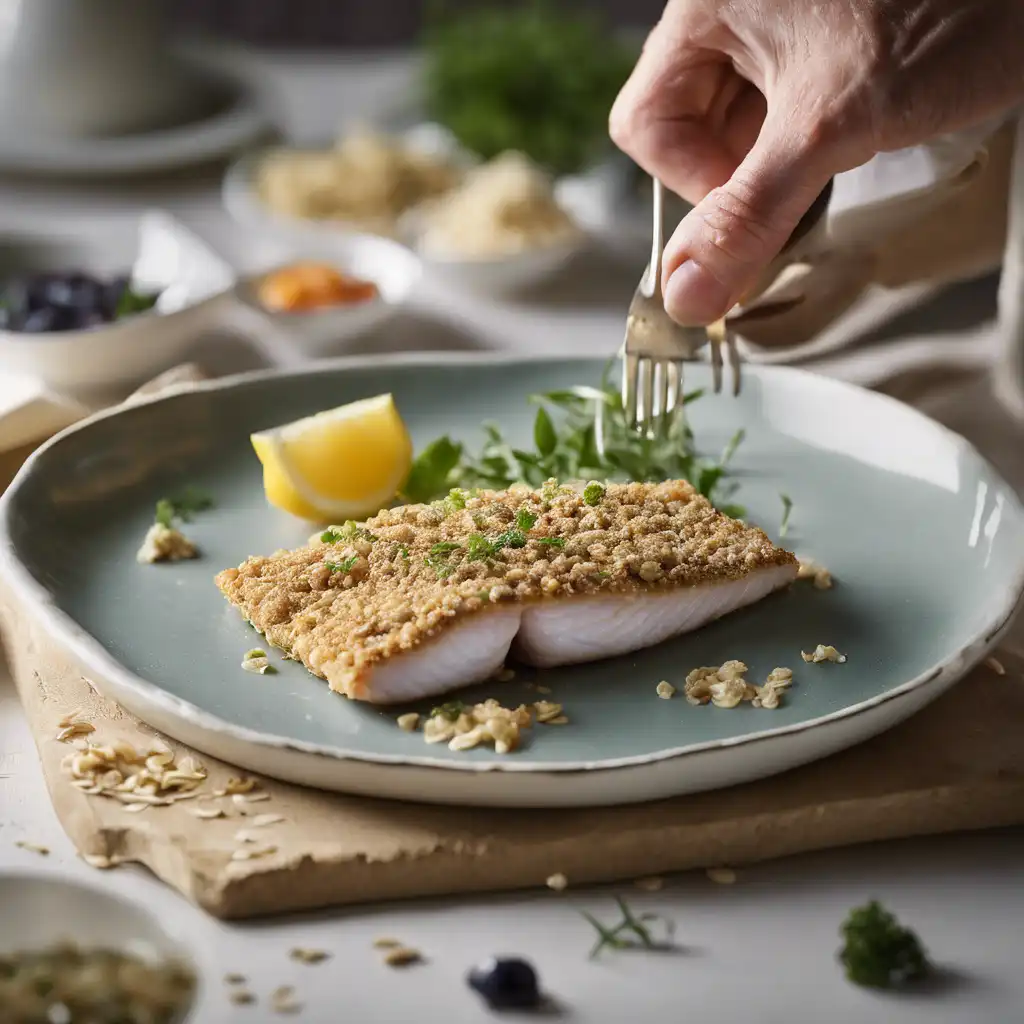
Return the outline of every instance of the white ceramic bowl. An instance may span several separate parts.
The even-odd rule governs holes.
[[[422,262],[409,248],[397,242],[378,236],[338,230],[326,233],[293,229],[262,241],[258,270],[239,282],[235,290],[239,299],[266,320],[270,326],[295,352],[305,356],[315,356],[343,349],[347,341],[377,328],[395,316],[411,297],[422,276]],[[273,269],[295,262],[307,260],[329,263],[341,272],[373,282],[379,290],[379,298],[353,305],[301,313],[272,313],[259,306],[255,296],[260,279]]]
[[[199,1003],[202,980],[199,970],[182,937],[172,936],[147,910],[104,889],[66,881],[49,872],[1,872],[0,880],[0,953],[43,950],[63,941],[70,941],[83,948],[105,948],[133,954],[148,960],[175,958],[189,967],[196,976],[197,987],[190,1005],[179,1019],[183,1022],[192,1019],[192,1009]]]

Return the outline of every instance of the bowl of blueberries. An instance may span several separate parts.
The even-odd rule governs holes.
[[[189,251],[202,245],[165,215],[133,222],[110,221],[52,235],[0,229],[0,366],[4,373],[31,375],[53,391],[79,397],[108,394],[129,389],[180,361],[195,343],[202,325],[209,320],[210,297],[224,292],[234,279],[228,267],[207,251]],[[177,278],[204,260],[208,262],[202,287],[185,294]]]

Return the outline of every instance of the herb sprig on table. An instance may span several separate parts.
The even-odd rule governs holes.
[[[931,972],[932,966],[920,941],[914,932],[900,924],[896,917],[875,900],[852,910],[840,929],[844,943],[838,954],[847,977],[853,983],[867,987],[885,989],[922,979]]]
[[[403,498],[410,503],[430,502],[448,496],[453,488],[466,489],[481,488],[502,490],[521,482],[540,489],[549,479],[596,481],[588,487],[592,501],[599,500],[600,486],[596,480],[649,482],[683,478],[690,482],[725,514],[736,517],[744,515],[746,510],[730,501],[736,489],[735,482],[727,479],[728,465],[744,436],[742,429],[735,434],[717,460],[697,455],[692,431],[684,413],[677,416],[667,437],[652,440],[639,435],[627,424],[621,397],[607,375],[599,387],[581,386],[534,395],[530,401],[538,406],[533,429],[533,446],[529,450],[512,446],[496,424],[484,424],[484,443],[477,454],[445,435],[431,443],[417,456],[403,490]],[[685,395],[684,408],[704,394],[698,390]]]
[[[493,0],[489,6],[469,11],[462,6],[449,12],[441,3],[424,39],[426,61],[424,89],[428,114],[452,132],[462,146],[486,160],[509,150],[517,150],[555,174],[579,173],[610,149],[607,127],[608,115],[616,95],[627,78],[637,55],[588,13],[563,9],[561,4],[536,0],[527,4],[505,4]]]

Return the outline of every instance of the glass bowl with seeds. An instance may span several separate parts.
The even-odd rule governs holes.
[[[0,881],[0,1003],[4,1024],[51,1024],[55,1022],[103,1024],[187,1024],[198,1001],[200,982],[198,970],[184,943],[169,934],[148,910],[100,888],[72,883],[45,872],[1,872]]]

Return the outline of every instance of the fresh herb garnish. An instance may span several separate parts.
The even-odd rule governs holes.
[[[400,557],[405,561],[409,561],[410,557],[410,553],[408,548],[404,545],[399,545],[397,550]]]
[[[441,580],[451,576],[458,564],[450,560],[453,553],[461,549],[461,545],[454,542],[442,542],[433,545],[424,560],[427,565],[432,568]]]
[[[848,979],[858,985],[875,988],[888,988],[925,977],[931,971],[931,964],[916,934],[899,923],[895,916],[875,900],[862,907],[853,909],[841,927],[840,933],[844,941],[838,955]]]
[[[524,533],[528,533],[534,526],[539,518],[538,515],[525,508],[521,508],[517,511],[516,518],[516,524],[518,529]]]
[[[521,152],[556,174],[578,173],[608,150],[607,113],[636,60],[636,53],[593,16],[568,9],[550,0],[510,6],[496,0],[475,10],[463,4],[439,4],[440,11],[425,36],[426,68],[423,86],[429,116],[448,128],[463,146],[486,160],[510,150]]]
[[[465,710],[465,704],[459,700],[452,700],[432,709],[430,713],[429,717],[443,717],[450,721],[456,721]]]
[[[359,555],[353,555],[344,559],[340,562],[324,561],[331,573],[339,573],[346,574],[350,573],[359,559]]]
[[[684,410],[675,417],[665,437],[651,439],[641,436],[627,422],[618,387],[611,380],[610,365],[599,387],[580,386],[531,396],[531,401],[541,406],[534,424],[534,451],[513,448],[496,425],[484,424],[484,443],[476,455],[446,436],[432,443],[416,458],[405,492],[409,500],[427,501],[442,497],[454,487],[505,490],[519,482],[540,490],[545,501],[552,501],[563,488],[546,485],[549,480],[604,480],[659,482],[668,479],[687,479],[725,514],[741,518],[746,510],[730,501],[736,486],[727,479],[729,463],[745,435],[739,430],[730,440],[718,461],[700,457],[696,452],[693,435],[685,414],[685,405],[702,396],[699,390],[684,396]],[[598,501],[600,484],[591,484],[591,500]]]
[[[583,490],[583,498],[584,504],[592,507],[598,505],[604,497],[606,490],[603,485],[595,481],[590,481]]]
[[[134,291],[130,285],[126,285],[117,300],[114,312],[115,320],[150,310],[154,307],[160,294],[142,294]]]
[[[566,542],[565,538],[559,537],[543,537],[537,539],[536,543],[545,546],[553,547],[561,549],[565,547]]]
[[[170,529],[176,520],[183,522],[189,522],[196,513],[209,509],[213,504],[212,498],[205,492],[195,487],[188,487],[175,498],[163,498],[157,501],[155,511],[155,521],[160,525]]]
[[[788,533],[790,518],[793,506],[792,499],[786,494],[780,492],[780,498],[783,505],[783,512],[780,526],[779,535],[780,539],[785,537]]]
[[[330,526],[320,535],[323,543],[331,544],[359,539],[365,539],[371,541],[378,539],[370,532],[353,520],[348,520],[341,526]]]
[[[416,504],[429,502],[450,491],[453,486],[452,477],[463,455],[463,447],[447,437],[441,437],[424,448],[417,457],[412,467],[402,490],[402,497],[407,503]]]
[[[592,959],[596,958],[604,948],[618,949],[641,948],[658,950],[670,947],[674,931],[673,923],[654,913],[647,913],[636,916],[622,897],[616,897],[616,902],[622,915],[622,920],[614,926],[606,926],[586,911],[581,911],[581,915],[593,926],[598,935],[598,939],[588,955]],[[647,922],[662,922],[666,935],[665,939],[659,942],[652,936]]]

